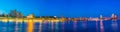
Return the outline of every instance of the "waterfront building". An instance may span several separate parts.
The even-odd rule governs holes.
[[[40,16],[40,18],[56,18],[56,16]]]
[[[113,13],[111,17],[112,20],[116,20],[117,19],[117,15],[116,15]]]
[[[35,15],[31,14],[26,17],[28,18],[34,18],[34,16]]]
[[[8,15],[6,14],[0,14],[0,18],[8,17]]]
[[[11,10],[9,14],[8,14],[10,17],[21,18],[24,16],[19,12],[16,11],[18,10]]]

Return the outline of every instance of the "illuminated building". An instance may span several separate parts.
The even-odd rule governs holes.
[[[9,16],[5,14],[1,14],[0,17],[7,17]]]
[[[42,18],[56,18],[58,16],[39,16]]]
[[[100,16],[100,20],[103,20],[103,18],[101,14]]]
[[[34,18],[34,16],[35,15],[31,14],[26,17],[28,18]]]
[[[116,20],[117,19],[117,15],[116,15],[113,13],[111,17],[112,20]]]

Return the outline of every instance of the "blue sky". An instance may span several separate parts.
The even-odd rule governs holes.
[[[26,16],[29,14],[33,13],[34,14],[37,16],[59,16],[63,15],[67,17],[80,17],[78,16],[82,17],[83,16],[88,17],[93,16],[91,17],[96,17],[102,14],[102,15],[107,16],[111,16],[112,13],[114,13],[118,15],[120,14],[120,0],[0,0],[0,13],[4,13],[7,14],[11,11],[10,10],[18,9],[17,10]]]

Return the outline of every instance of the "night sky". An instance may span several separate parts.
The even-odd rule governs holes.
[[[33,14],[32,13],[36,15],[34,16],[59,16],[64,15],[66,17],[84,17],[82,16],[87,17],[91,17],[89,16],[94,17],[99,17],[99,15],[107,16],[111,16],[112,13],[114,13],[120,16],[120,0],[0,0],[0,14],[4,13],[7,14],[11,11],[9,10],[14,10],[15,9],[19,12],[20,12],[26,16],[29,14]]]

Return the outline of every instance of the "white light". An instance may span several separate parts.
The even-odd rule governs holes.
[[[56,17],[58,16],[53,16]]]

